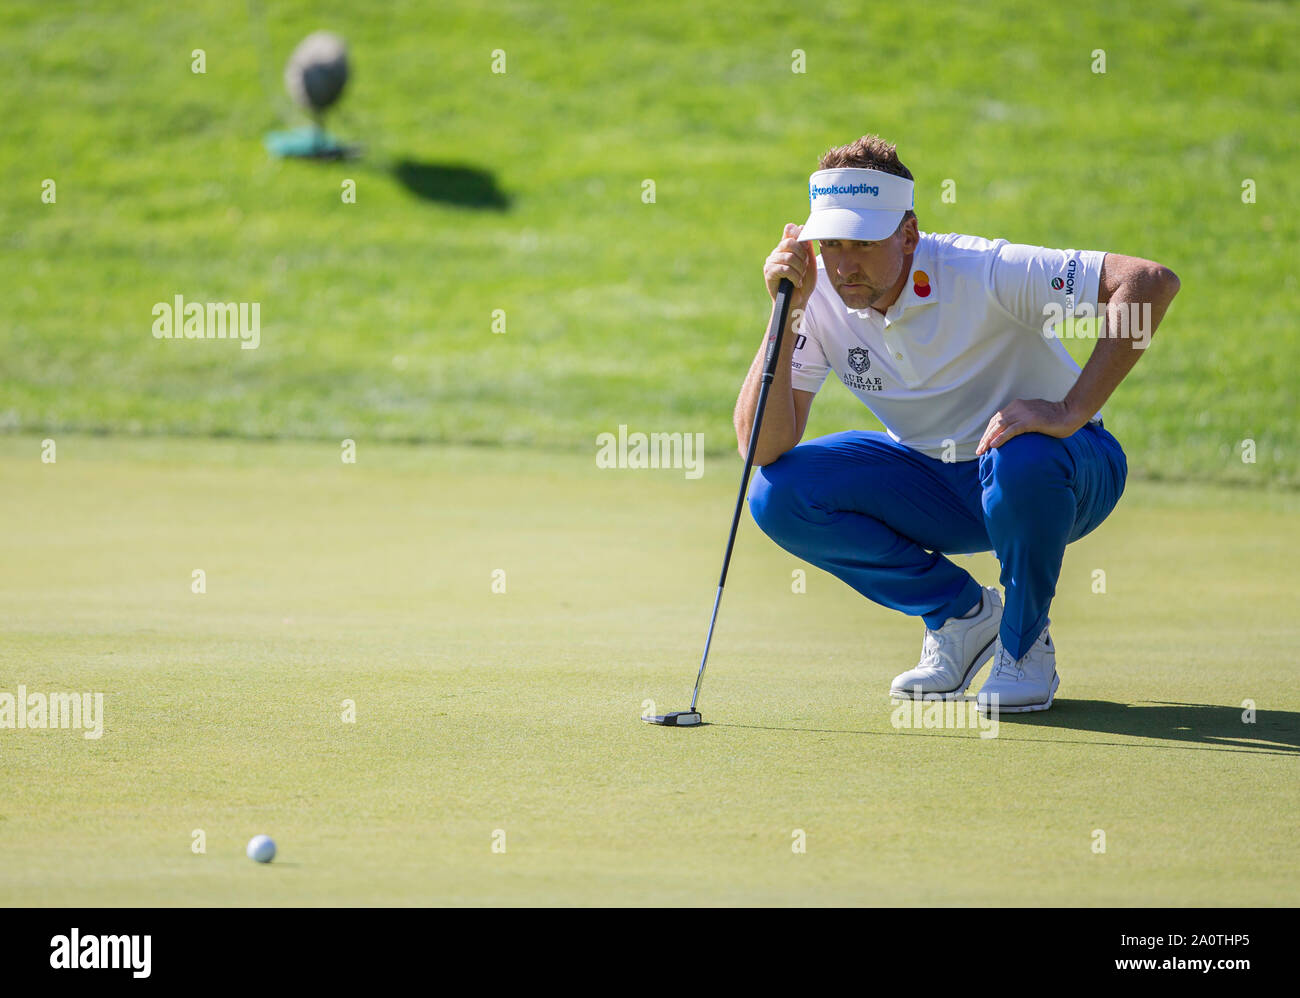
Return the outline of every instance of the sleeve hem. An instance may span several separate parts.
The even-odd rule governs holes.
[[[1102,251],[1082,251],[1081,254],[1095,261],[1095,267],[1089,266],[1087,270],[1087,282],[1079,299],[1076,303],[1076,312],[1080,302],[1088,302],[1096,311],[1100,311],[1098,301],[1100,286],[1100,277],[1106,253]]]

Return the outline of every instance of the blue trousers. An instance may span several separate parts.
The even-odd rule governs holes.
[[[931,630],[975,607],[982,594],[978,582],[943,555],[993,551],[1000,562],[1005,597],[1000,636],[1004,646],[1017,660],[1029,650],[1046,624],[1066,545],[1096,529],[1118,502],[1127,477],[1127,461],[1117,440],[1099,424],[1090,423],[1065,440],[1037,433],[1022,434],[972,461],[945,463],[895,442],[884,432],[846,431],[801,443],[770,464],[756,470],[748,495],[750,510],[759,527],[782,548],[844,581],[860,594],[884,606],[923,618]]]

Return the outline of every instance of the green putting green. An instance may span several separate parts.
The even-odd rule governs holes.
[[[360,446],[353,466],[331,445],[58,437],[56,464],[42,464],[40,438],[1,437],[0,690],[103,692],[103,736],[87,740],[79,730],[0,730],[0,899],[9,905],[842,904],[1273,905],[1295,900],[1300,698],[1293,679],[1299,632],[1288,591],[1300,501],[1290,494],[1135,483],[1107,525],[1069,550],[1053,615],[1063,685],[1052,711],[1003,720],[994,739],[970,729],[897,729],[886,684],[919,653],[920,625],[862,601],[831,577],[812,571],[798,594],[795,561],[769,543],[748,518],[742,525],[701,704],[706,726],[679,731],[639,723],[642,711],[684,709],[694,679],[740,460],[716,459],[696,481],[677,471],[600,470],[589,457],[500,449]],[[270,867],[249,862],[242,849],[256,833],[271,834],[280,850]],[[995,565],[984,554],[969,561],[983,582],[995,581]],[[206,593],[192,593],[194,570],[203,570]]]

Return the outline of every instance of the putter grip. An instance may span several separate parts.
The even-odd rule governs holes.
[[[762,382],[770,383],[774,378],[780,354],[780,347],[788,318],[793,290],[792,282],[787,278],[783,278],[779,281],[771,324],[768,333],[768,348]]]

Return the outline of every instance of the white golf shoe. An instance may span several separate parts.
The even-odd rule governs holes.
[[[890,696],[901,699],[954,699],[962,696],[981,667],[991,656],[998,635],[1003,609],[1001,597],[996,588],[984,587],[977,614],[967,618],[949,618],[939,630],[926,630],[920,662],[917,667],[899,675],[891,683]]]
[[[1048,632],[1049,621],[1030,650],[1019,661],[1013,660],[998,639],[994,653],[994,665],[990,675],[978,695],[978,711],[987,714],[992,706],[998,713],[1013,713],[1048,710],[1060,683],[1055,666],[1055,647]]]

